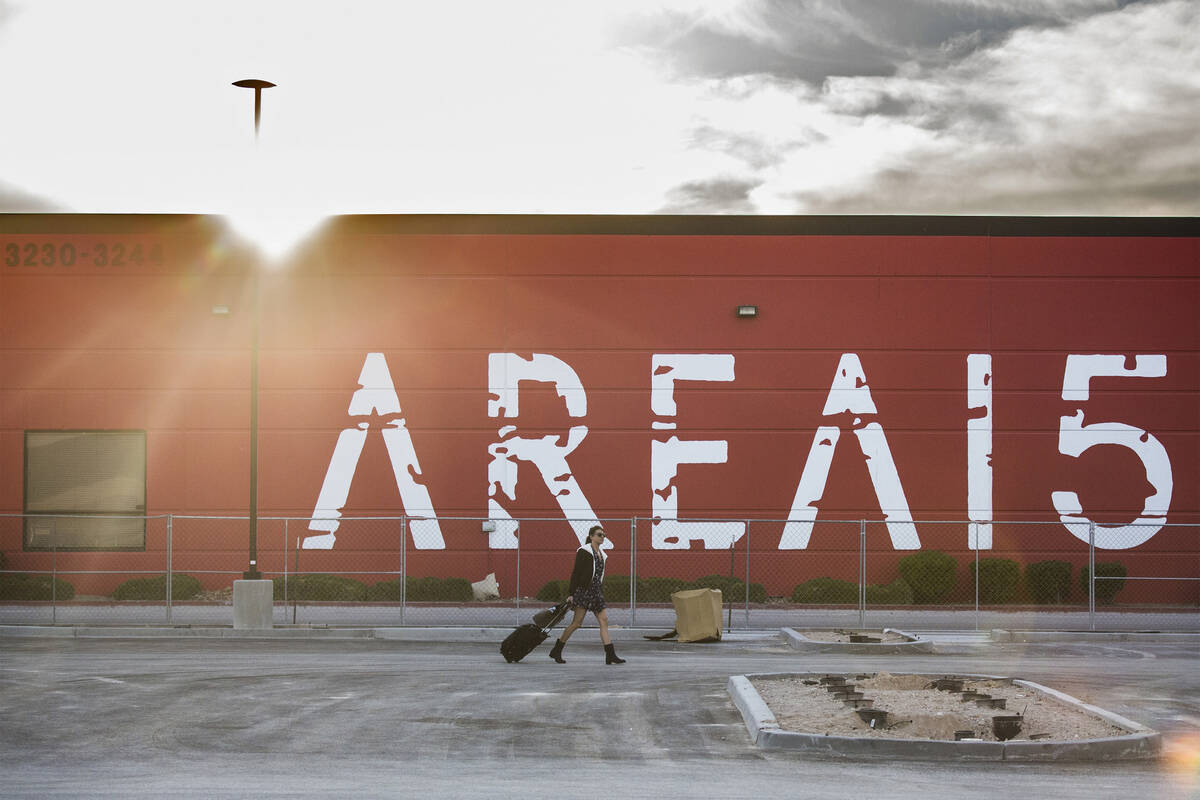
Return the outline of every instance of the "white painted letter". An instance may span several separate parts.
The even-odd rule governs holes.
[[[675,482],[680,464],[716,464],[727,463],[727,440],[680,440],[676,435],[664,440],[652,440],[651,461],[652,505],[654,520],[652,527],[652,545],[654,549],[689,549],[692,540],[703,540],[706,549],[725,549],[745,535],[745,524],[740,522],[682,522],[678,520],[678,493]],[[674,430],[677,408],[674,396],[674,383],[680,380],[705,381],[734,381],[734,356],[730,354],[655,354],[652,359],[651,392],[651,410],[657,416],[670,419],[652,421],[652,428],[658,430]]]
[[[409,526],[416,549],[444,549],[445,545],[428,489],[416,479],[422,474],[414,447],[383,353],[368,353],[359,377],[360,388],[353,393],[348,409],[348,416],[368,416],[374,413],[386,418],[381,431],[391,463],[405,515],[425,518],[410,521]],[[308,529],[327,533],[304,538],[303,549],[332,549],[353,477],[366,440],[369,424],[361,421],[355,428],[347,428],[340,432]]]
[[[489,546],[493,549],[513,549],[517,547],[516,523],[500,502],[500,492],[510,500],[515,500],[518,474],[517,461],[528,461],[536,466],[546,486],[554,497],[581,544],[585,541],[588,529],[598,523],[595,514],[570,469],[567,458],[582,442],[589,429],[583,424],[569,428],[566,445],[560,445],[561,436],[534,438],[516,436],[517,426],[505,425],[498,429],[498,440],[487,448],[492,457],[487,468],[489,518],[499,521],[495,531],[489,534]],[[514,418],[519,414],[519,384],[522,379],[553,383],[571,418],[586,416],[586,393],[575,371],[566,363],[551,355],[535,353],[528,361],[514,353],[490,353],[488,361],[488,384],[489,388],[488,417]],[[602,547],[613,547],[610,537]]]
[[[865,460],[869,475],[894,548],[902,550],[920,549],[920,543],[898,473],[883,428],[876,420],[863,424],[862,416],[878,414],[858,356],[852,353],[842,354],[822,415],[832,417],[846,412],[856,415],[852,427]],[[839,427],[826,425],[817,428],[779,545],[779,549],[806,549],[818,511],[817,504],[823,495],[839,434]]]
[[[1093,446],[1107,444],[1127,447],[1139,457],[1155,493],[1145,499],[1142,515],[1128,525],[1114,526],[1095,525],[1095,546],[1104,549],[1126,549],[1138,546],[1149,540],[1161,529],[1169,509],[1173,488],[1172,470],[1168,453],[1156,437],[1139,428],[1116,422],[1085,424],[1083,408],[1077,408],[1074,415],[1060,417],[1059,452],[1076,458]],[[1087,401],[1090,394],[1090,378],[1095,377],[1164,377],[1167,369],[1165,355],[1136,355],[1134,369],[1125,369],[1125,357],[1121,355],[1072,355],[1067,356],[1062,395],[1064,400]],[[1091,521],[1084,515],[1078,495],[1072,491],[1056,491],[1051,494],[1053,504],[1067,530],[1086,543],[1089,539],[1088,528]]]
[[[967,470],[968,492],[967,500],[968,516],[968,549],[992,549],[993,486],[992,467],[992,379],[991,358],[990,354],[968,354],[967,359]]]

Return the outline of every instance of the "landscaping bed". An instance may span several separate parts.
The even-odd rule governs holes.
[[[789,645],[798,650],[817,653],[880,654],[933,653],[933,642],[896,629],[797,629],[785,627],[780,632]]]
[[[821,630],[805,629],[793,629],[812,642],[857,643],[896,643],[912,641],[910,637],[891,629],[875,630],[825,629]],[[858,641],[864,637],[875,641],[865,642]]]
[[[835,735],[955,740],[956,731],[972,731],[972,738],[999,742],[992,729],[992,717],[1021,715],[1024,724],[1012,740],[1072,740],[1119,736],[1127,732],[1113,724],[1003,679],[963,679],[962,690],[975,690],[1004,703],[1003,709],[964,699],[962,692],[935,689],[935,680],[923,675],[897,675],[881,672],[862,677],[852,674],[843,677],[869,700],[873,709],[888,711],[887,722],[873,727],[820,682],[821,677],[753,677],[752,684],[774,713],[781,729]]]
[[[744,718],[753,741],[760,747],[797,750],[834,755],[1004,761],[1078,759],[1102,760],[1153,757],[1161,748],[1161,735],[1144,726],[1039,684],[996,676],[946,676],[879,672],[839,674],[807,673],[731,676],[728,690]]]

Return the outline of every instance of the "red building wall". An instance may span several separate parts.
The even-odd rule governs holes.
[[[409,571],[479,578],[488,571],[511,572],[512,550],[460,517],[493,517],[489,497],[513,517],[563,519],[564,505],[603,518],[654,517],[673,487],[678,519],[798,520],[797,491],[807,466],[819,478],[818,429],[839,431],[821,493],[809,498],[817,523],[803,549],[781,524],[750,525],[751,549],[770,562],[779,594],[796,580],[856,566],[858,526],[822,526],[826,521],[868,519],[881,582],[894,575],[893,541],[882,521],[912,519],[920,548],[968,553],[968,526],[921,524],[929,520],[992,519],[993,553],[1026,561],[1055,557],[1086,561],[1086,547],[1060,523],[1022,531],[1004,520],[1060,521],[1052,493],[1076,492],[1083,516],[1109,529],[1138,520],[1200,524],[1200,243],[1196,220],[1077,220],[846,218],[344,218],[335,221],[286,263],[263,266],[213,219],[8,215],[0,227],[0,512],[22,512],[23,431],[31,429],[146,429],[148,513],[245,515],[248,496],[250,285],[256,267],[261,281],[259,512],[262,516],[374,516],[429,512],[411,502],[423,489],[437,518],[442,547],[408,547]],[[395,525],[341,522],[333,549],[303,551],[304,566],[352,570],[393,569],[399,539]],[[520,381],[518,416],[506,417],[489,385],[489,360],[507,353],[570,370],[587,400],[573,410],[550,382]],[[1137,447],[1099,443],[1076,457],[1062,453],[1064,421],[1081,411],[1097,441],[1118,440],[1125,425],[1165,451],[1171,488],[1166,515],[1142,511],[1155,486]],[[566,437],[571,426],[587,426],[563,471],[543,478],[536,464],[515,458],[515,484],[505,489],[489,477],[490,447],[511,448],[513,438]],[[1113,556],[1151,575],[1200,575],[1197,528],[1167,528]],[[176,557],[208,565],[244,562],[245,523],[176,522]],[[570,526],[552,521],[522,527],[523,589],[557,576],[575,544]],[[728,552],[695,540],[687,552],[662,547],[645,519],[638,527],[639,568],[700,574],[729,570]],[[399,413],[349,414],[362,371],[384,362],[393,390]],[[317,499],[347,470],[331,465],[340,435],[362,424],[367,433],[342,505],[321,509]],[[1064,375],[1098,355],[1120,356],[1117,374],[1090,378],[1087,399],[1064,399]],[[406,505],[381,430],[407,430],[416,459]],[[975,458],[976,497],[990,496],[990,514],[968,507],[970,420],[990,420],[990,448]],[[263,568],[282,569],[282,527],[263,523]],[[879,454],[865,459],[858,432],[873,422],[881,429],[894,472]],[[682,462],[669,485],[651,450],[673,436]],[[726,443],[721,463],[689,463],[689,442]],[[968,384],[968,356],[991,357],[987,383]],[[681,380],[655,383],[655,358],[679,364]],[[611,526],[617,563],[628,563],[629,536]],[[836,400],[874,404],[875,413],[838,411]],[[2,548],[20,553],[20,530],[7,526]],[[756,318],[735,317],[737,304],[756,304]],[[320,535],[293,521],[288,537]],[[655,391],[676,413],[655,414]],[[686,380],[692,367],[718,380]],[[978,474],[990,463],[990,492]],[[712,355],[704,365],[680,356]],[[710,460],[720,444],[700,445]]]

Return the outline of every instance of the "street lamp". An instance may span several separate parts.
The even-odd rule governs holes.
[[[250,444],[249,529],[249,566],[242,578],[249,580],[260,580],[262,576],[257,567],[258,475],[258,372],[260,315],[259,302],[259,279],[257,267],[252,265],[252,321],[250,399]],[[241,88],[252,88],[254,92],[255,135],[257,144],[261,115],[261,94],[263,89],[274,87],[273,83],[258,79],[243,79],[232,84]]]
[[[234,82],[232,85],[242,88],[250,88],[254,89],[255,108],[255,133],[257,142],[261,115],[261,93],[263,89],[275,87],[275,84],[259,79],[245,79]]]

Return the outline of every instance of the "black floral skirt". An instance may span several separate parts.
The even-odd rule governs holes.
[[[602,584],[600,580],[594,580],[587,588],[579,590],[573,595],[573,605],[576,607],[581,607],[594,613],[598,613],[606,608],[606,604],[602,592]]]

